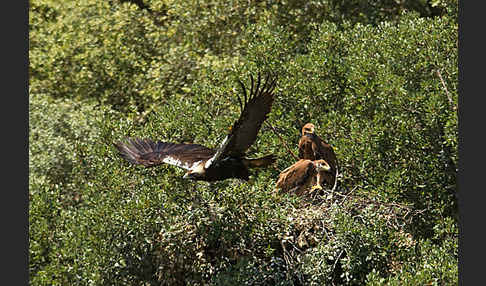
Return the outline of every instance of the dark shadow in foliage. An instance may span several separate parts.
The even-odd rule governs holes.
[[[340,12],[331,21],[338,23],[344,20],[348,20],[353,23],[360,22],[364,24],[371,24],[375,25],[383,21],[396,20],[404,11],[414,11],[419,13],[421,17],[430,17],[441,16],[446,13],[446,9],[439,6],[433,7],[430,1],[417,0],[403,1],[390,0],[378,1],[356,0],[346,1],[330,0],[330,5],[332,9]]]
[[[122,3],[126,3],[126,2],[130,3],[135,4],[138,8],[146,10],[149,12],[153,12],[152,11],[149,5],[145,4],[143,0],[118,0]],[[111,3],[114,1],[110,1]]]

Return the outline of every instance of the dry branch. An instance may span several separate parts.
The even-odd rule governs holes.
[[[265,122],[270,128],[278,137],[284,146],[291,155],[298,161],[299,159],[291,150],[287,145],[283,139],[276,130],[270,123],[266,122]]]
[[[443,79],[439,70],[437,68],[436,72],[442,84],[442,86],[445,92],[449,102],[454,112],[456,109],[456,107],[450,94]]]

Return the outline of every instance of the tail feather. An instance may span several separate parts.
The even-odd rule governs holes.
[[[245,164],[248,168],[265,167],[269,165],[270,165],[276,161],[276,156],[272,154],[268,155],[263,157],[250,159],[245,159],[244,162]]]

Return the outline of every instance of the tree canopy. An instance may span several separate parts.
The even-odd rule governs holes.
[[[458,285],[458,211],[457,207],[458,117],[458,13],[456,0],[372,1],[352,0],[282,1],[92,0],[30,0],[29,15],[29,281],[35,285]],[[239,115],[237,78],[244,80],[260,71],[273,71],[279,76],[273,108],[249,153],[253,157],[274,153],[278,158],[274,166],[253,174],[249,183],[231,179],[214,183],[197,183],[182,179],[183,171],[171,165],[148,169],[129,165],[119,157],[112,143],[128,136],[175,142],[192,142],[216,148]],[[336,194],[302,198],[291,194],[278,195],[273,192],[279,173],[296,161],[281,143],[283,139],[295,154],[302,125],[313,122],[319,135],[333,146],[339,161],[339,178]]]

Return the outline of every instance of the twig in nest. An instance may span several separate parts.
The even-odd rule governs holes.
[[[283,257],[286,263],[286,265],[290,265],[291,264],[290,262],[289,255],[290,257],[289,253],[284,244],[286,243],[282,240],[281,239],[280,243],[283,250]]]
[[[359,199],[360,201],[360,203],[368,203],[376,205],[380,205],[390,207],[395,207],[408,210],[411,208],[408,206],[396,203],[388,203],[377,201],[371,200],[358,195],[353,195],[349,194],[352,192],[349,192],[349,193],[345,195],[346,194],[335,193],[339,196],[346,199],[347,198],[349,197]]]
[[[291,150],[287,145],[283,139],[276,130],[270,123],[266,122],[265,122],[270,128],[278,137],[284,146],[291,155],[298,161],[299,159]]]
[[[339,261],[340,258],[344,251],[344,248],[340,253],[336,259],[332,268],[331,275],[332,275],[334,271],[338,261]]]

